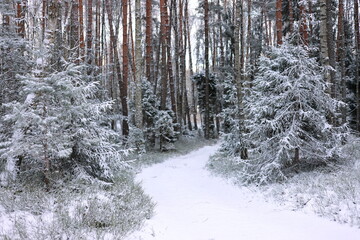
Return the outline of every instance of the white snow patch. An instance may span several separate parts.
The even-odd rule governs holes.
[[[154,217],[146,222],[144,228],[129,236],[126,240],[233,240],[237,239],[252,240],[258,239],[277,240],[287,240],[322,239],[333,240],[343,239],[352,240],[359,239],[360,229],[354,228],[336,223],[316,216],[284,209],[273,203],[266,202],[263,197],[247,188],[239,188],[220,178],[212,176],[205,169],[205,165],[210,155],[214,154],[220,145],[216,145],[200,149],[185,156],[174,158],[164,163],[153,166],[144,170],[136,178],[142,181],[146,193],[153,197],[157,204]]]

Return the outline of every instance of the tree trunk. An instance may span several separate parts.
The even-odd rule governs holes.
[[[141,82],[142,74],[141,64],[142,58],[141,37],[141,4],[140,0],[136,0],[135,3],[135,19],[136,17],[135,26],[135,35],[136,39],[135,46],[135,62],[136,66],[135,67],[136,71],[135,84],[135,123],[136,127],[142,129],[143,125],[142,106],[142,86]]]
[[[122,11],[123,19],[123,56],[122,54],[123,60],[123,75],[122,80],[120,83],[120,93],[123,119],[122,124],[122,132],[123,136],[127,137],[129,133],[128,116],[127,95],[129,68],[129,60],[128,55],[129,57],[128,38],[128,26],[127,22],[128,18],[128,0],[123,0],[123,7]]]
[[[276,0],[276,27],[277,45],[282,45],[283,41],[282,43],[282,0]]]
[[[357,131],[360,131],[360,32],[359,27],[360,29],[359,22],[359,7],[358,0],[354,0],[354,20],[355,42],[356,62],[355,80],[356,84],[356,90],[357,98],[356,96],[357,102],[357,117],[356,121]]]
[[[327,19],[326,23],[327,37],[327,42],[328,46],[327,50],[328,50],[329,61],[329,65],[331,66],[330,74],[331,90],[330,88],[332,98],[336,98],[336,77],[335,73],[336,65],[335,46],[333,30],[333,26],[334,24],[332,20],[332,12],[331,8],[332,0],[326,0],[326,13]]]
[[[79,51],[79,15],[78,17],[79,12],[79,8],[78,1],[77,2],[76,0],[72,2],[71,7],[71,20],[70,31],[70,35],[69,40],[70,38],[70,51],[74,53],[71,56],[73,60],[77,63],[78,63]]]
[[[41,38],[42,42],[45,38],[45,34],[46,22],[47,6],[47,0],[42,0],[42,18],[41,23],[42,25],[41,29],[42,39]]]
[[[152,82],[152,76],[151,72],[152,66],[152,54],[153,56],[152,49],[152,0],[146,0],[146,41],[145,39],[146,45],[146,55],[145,59],[146,63],[146,76],[148,81],[151,82]]]
[[[179,104],[177,105],[181,108],[179,111],[180,115],[179,118],[184,123],[182,124],[186,125],[186,102],[185,98],[187,98],[186,94],[185,96],[186,81],[185,76],[186,78],[186,71],[185,50],[186,48],[184,42],[184,33],[183,10],[184,9],[183,4],[183,0],[179,0],[179,57],[180,63],[179,70],[180,92]]]
[[[95,31],[95,60],[96,66],[100,67],[101,65],[100,51],[101,33],[100,35],[101,29],[101,18],[100,14],[101,6],[101,0],[96,0],[96,6]]]
[[[83,0],[78,0],[79,5],[78,9],[79,13],[79,49],[80,60],[82,61],[84,60],[85,50],[84,30],[84,21],[83,4]]]
[[[161,38],[161,97],[160,106],[161,110],[166,110],[167,90],[167,78],[168,80],[167,63],[166,59],[167,51],[167,19],[166,21],[167,15],[167,1],[165,0],[160,0],[161,23],[161,28],[160,32]]]
[[[289,13],[289,27],[290,33],[293,33],[294,19],[294,15],[293,6],[292,2],[294,1],[288,0],[288,5],[289,3],[288,7]],[[300,5],[302,5],[301,2]],[[301,7],[300,8],[301,10]]]
[[[189,18],[188,11],[185,12],[185,17],[187,29],[188,38],[187,36],[189,53],[188,55],[189,61],[190,76],[192,77],[194,73],[193,73],[192,54],[191,42],[190,33],[191,32],[190,29]],[[195,89],[195,85],[194,81],[191,81],[191,87],[192,105],[192,110],[194,126],[195,130],[199,129],[198,128],[197,123],[197,111]]]
[[[86,34],[87,52],[86,56],[87,58],[87,62],[91,67],[93,58],[92,53],[92,35],[93,19],[92,2],[93,2],[92,0],[88,0],[87,3],[87,29]],[[91,73],[91,69],[88,73],[90,74]]]
[[[300,21],[300,35],[302,39],[303,44],[307,46],[308,44],[308,29],[307,22],[306,18],[307,12],[306,8],[305,3],[300,3]]]
[[[205,139],[209,139],[210,137],[210,113],[209,92],[209,80],[210,76],[209,69],[209,21],[209,5],[208,0],[204,0],[204,31],[205,37],[204,41],[205,45],[205,60],[204,58],[205,64],[205,103],[204,124],[204,135]]]
[[[185,110],[185,114],[187,118],[187,122],[188,128],[191,132],[192,130],[192,126],[191,119],[189,102],[189,98],[187,88],[187,80],[186,61],[187,48],[188,38],[187,40],[188,34],[188,30],[186,16],[188,13],[188,0],[185,0],[184,7],[184,15],[182,20],[183,24],[183,29],[184,29],[183,33],[184,39],[183,43],[184,45],[183,47],[184,51],[182,57],[183,66],[184,80],[184,100]]]
[[[17,32],[21,38],[25,38],[25,16],[27,5],[27,0],[24,0],[17,2],[16,7],[16,18]]]
[[[324,67],[329,68],[330,64],[329,63],[328,39],[327,24],[328,19],[327,18],[327,7],[326,0],[319,0],[320,8],[320,45],[321,55],[320,53],[321,58],[321,62]],[[332,83],[330,75],[329,70],[325,70],[325,78],[329,86],[328,89],[328,93],[332,95],[331,87]]]
[[[170,13],[170,20],[172,24],[169,25],[172,26],[175,33],[174,38],[174,62],[176,62],[175,67],[175,71],[173,79],[170,79],[173,77],[170,75],[170,71],[172,74],[172,67],[168,66],[169,70],[170,89],[172,111],[176,111],[175,114],[175,119],[179,124],[181,129],[183,124],[182,117],[182,104],[181,106],[182,99],[180,85],[180,80],[179,76],[181,62],[180,64],[180,58],[179,45],[180,47],[179,38],[179,34],[181,37],[181,33],[179,32],[178,25],[177,4],[177,0],[171,0]],[[168,61],[171,60],[171,48],[169,53],[168,51]],[[171,84],[174,83],[174,86]],[[171,26],[170,29],[171,32]]]
[[[337,48],[337,60],[339,64],[340,68],[341,79],[340,83],[341,93],[341,99],[344,103],[346,100],[346,96],[345,65],[345,43],[344,22],[344,0],[339,0],[338,24]],[[346,117],[347,113],[346,108],[344,105],[341,109],[341,123],[344,124],[346,123]]]

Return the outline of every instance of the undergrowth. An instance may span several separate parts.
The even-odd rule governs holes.
[[[76,179],[59,181],[47,192],[40,180],[14,184],[10,187],[0,187],[0,239],[9,240],[35,239],[43,240],[62,239],[66,240],[91,239],[123,239],[134,231],[140,229],[145,219],[149,219],[153,214],[154,204],[149,196],[144,193],[139,183],[135,183],[135,173],[150,165],[162,162],[171,157],[184,154],[215,142],[202,139],[195,134],[182,137],[174,144],[173,149],[165,152],[151,151],[141,154],[132,153],[126,157],[129,169],[118,174],[108,183],[80,174]]]
[[[299,210],[313,213],[340,223],[345,223],[354,226],[360,227],[360,139],[353,138],[342,148],[342,153],[346,160],[340,165],[328,167],[321,167],[312,171],[302,172],[294,175],[281,182],[271,183],[265,185],[259,186],[254,183],[249,183],[243,180],[247,178],[246,168],[240,161],[233,157],[228,157],[222,153],[218,153],[211,157],[207,165],[208,169],[213,173],[222,177],[227,178],[239,185],[247,185],[263,194],[266,198],[292,210]]]
[[[82,180],[75,180],[66,184],[66,186],[56,187],[46,193],[44,189],[37,186],[21,188],[1,188],[0,201],[0,239],[86,239],[121,239],[127,234],[141,227],[144,219],[151,217],[153,210],[153,204],[148,196],[145,195],[141,187],[133,181],[133,176],[129,175],[125,175],[117,176],[111,184],[98,181],[86,182]]]

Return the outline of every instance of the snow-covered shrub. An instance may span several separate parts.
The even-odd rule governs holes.
[[[305,172],[297,175],[280,184],[271,184],[259,189],[269,198],[274,200],[278,203],[294,210],[299,210],[318,214],[320,216],[325,217],[337,222],[349,224],[355,226],[360,227],[360,163],[360,153],[359,149],[360,143],[358,138],[353,138],[342,148],[342,152],[347,161],[340,165],[334,169],[321,169],[311,172]]]
[[[13,166],[17,165],[17,169],[10,169],[15,176],[16,171],[31,174],[44,172],[46,179],[50,170],[56,169],[61,171],[66,169],[65,173],[77,167],[82,167],[92,176],[105,180],[109,180],[115,171],[122,167],[121,160],[121,154],[117,143],[119,139],[118,134],[111,130],[104,119],[105,111],[111,107],[112,103],[99,101],[95,95],[98,90],[97,83],[84,80],[84,67],[70,64],[62,71],[49,73],[35,72],[19,78],[23,85],[19,94],[23,100],[14,101],[5,105],[11,110],[3,119],[12,124],[12,138],[5,144],[6,148],[2,150],[1,158],[6,159],[8,165]]]
[[[345,126],[337,127],[330,123],[329,119],[336,115],[336,111],[343,103],[332,98],[327,93],[327,86],[323,77],[323,70],[314,58],[310,58],[306,50],[301,46],[295,46],[285,43],[281,47],[273,48],[260,58],[259,68],[245,102],[246,120],[246,139],[250,142],[249,151],[250,160],[244,161],[245,170],[249,175],[248,180],[264,183],[264,182],[283,179],[296,168],[307,166],[313,166],[322,165],[334,160],[338,160],[338,148],[344,140]]]
[[[158,111],[157,115],[155,117],[155,121],[154,125],[155,135],[157,137],[160,139],[160,150],[169,150],[171,147],[168,145],[176,141],[179,134],[175,129],[176,126],[173,121],[173,112],[170,110],[167,111]]]
[[[114,177],[114,183],[106,183],[92,179],[92,181],[85,184],[83,180],[80,181],[76,179],[68,182],[59,188],[55,188],[48,192],[44,192],[43,189],[33,185],[19,191],[15,188],[3,188],[0,197],[0,239],[96,239],[123,239],[128,234],[141,227],[144,220],[152,217],[153,205],[149,197],[145,195],[140,185],[133,182],[133,176],[129,176],[124,175]]]
[[[134,126],[130,126],[129,136],[128,137],[127,142],[127,146],[131,149],[135,149],[138,154],[141,154],[146,153],[146,147],[145,149],[146,143],[144,133],[144,131]]]

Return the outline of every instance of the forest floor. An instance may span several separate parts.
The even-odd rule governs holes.
[[[285,240],[322,239],[332,240],[343,239],[349,240],[359,239],[360,229],[318,217],[313,213],[305,213],[301,211],[294,211],[271,200],[265,198],[263,193],[248,187],[240,187],[223,178],[212,175],[205,167],[211,155],[215,153],[220,145],[211,145],[192,152],[186,155],[174,157],[166,161],[147,168],[137,175],[137,180],[141,181],[146,193],[151,196],[156,204],[154,217],[146,221],[141,230],[128,236],[126,240],[243,240],[268,239]]]

